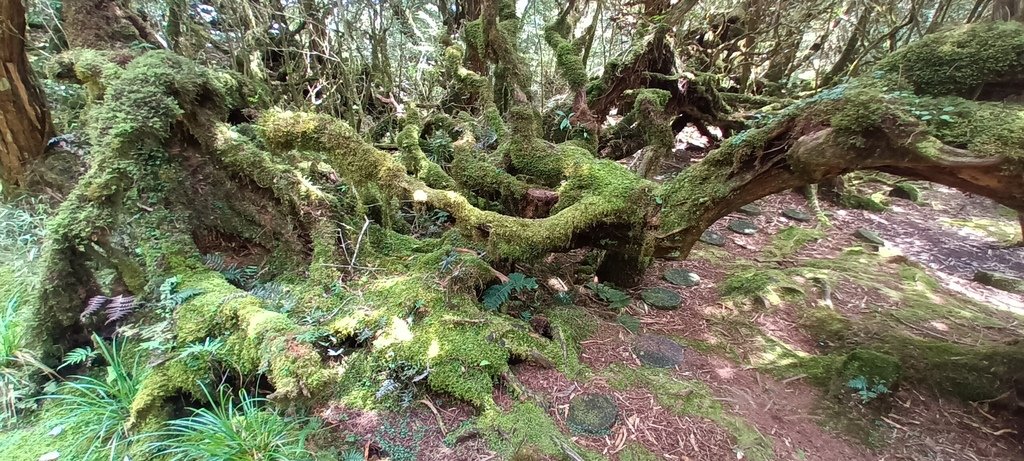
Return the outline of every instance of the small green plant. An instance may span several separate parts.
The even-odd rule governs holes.
[[[51,401],[60,411],[59,424],[65,427],[81,428],[83,435],[76,443],[87,451],[83,459],[89,459],[92,454],[105,453],[112,459],[120,458],[131,439],[127,426],[132,403],[149,371],[137,353],[132,358],[125,357],[124,345],[115,340],[108,344],[94,333],[92,339],[98,349],[99,355],[107,365],[103,380],[87,376],[73,376],[71,380],[63,383],[58,388],[56,393],[42,397]]]
[[[390,461],[413,461],[419,458],[420,443],[426,434],[426,428],[421,426],[414,428],[410,419],[408,415],[395,423],[385,422],[378,429],[375,434],[375,439],[378,445],[389,457]]]
[[[280,461],[307,460],[309,456],[305,447],[307,437],[317,429],[311,420],[304,418],[286,418],[277,412],[267,408],[265,399],[254,397],[242,390],[236,398],[223,386],[215,397],[203,388],[211,408],[191,408],[192,415],[186,418],[170,421],[165,429],[154,434],[159,440],[149,443],[148,448],[167,457],[171,461],[252,461],[261,460]]]
[[[33,364],[37,363],[31,354],[24,350],[25,331],[17,316],[19,301],[18,297],[11,297],[0,312],[0,425],[16,419],[19,409],[24,402],[31,386],[30,378],[18,365]]]
[[[632,300],[629,295],[624,292],[602,283],[590,282],[585,285],[589,289],[604,302],[608,303],[609,308],[616,310],[622,309],[628,306]]]
[[[482,302],[487,309],[498,310],[504,304],[509,301],[513,295],[518,295],[525,291],[537,290],[538,286],[535,278],[527,277],[523,274],[519,273],[511,273],[508,277],[508,281],[501,284],[494,285],[487,288],[484,292],[482,298]]]
[[[879,397],[889,392],[889,390],[885,384],[881,383],[877,383],[873,385],[869,385],[867,378],[863,376],[856,376],[848,381],[847,387],[855,391],[860,398],[862,403],[866,403]]]
[[[87,366],[100,354],[90,346],[83,346],[72,350],[65,354],[62,364],[57,368],[59,369],[71,366],[86,364]]]

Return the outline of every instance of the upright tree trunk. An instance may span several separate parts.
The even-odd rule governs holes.
[[[42,155],[47,141],[52,133],[52,127],[42,91],[36,86],[25,49],[26,9],[20,0],[0,0],[0,176],[5,184],[23,185],[27,166]]]
[[[135,42],[144,42],[159,48],[163,46],[149,25],[131,11],[123,8],[115,0],[64,0],[63,5],[63,28],[66,33],[69,46],[75,48],[88,48],[108,50],[125,48]]]
[[[1020,0],[995,0],[993,7],[993,19],[995,20],[1010,21],[1008,20],[1024,21],[1024,1]]]

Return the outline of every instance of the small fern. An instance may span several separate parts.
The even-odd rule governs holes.
[[[523,274],[519,273],[510,273],[507,282],[489,287],[484,292],[482,298],[482,302],[487,309],[497,310],[511,298],[511,296],[520,294],[522,292],[535,290],[539,287],[535,278],[527,277]]]
[[[631,299],[628,294],[617,289],[611,287],[602,283],[589,282],[586,286],[588,288],[603,301],[607,303],[611,309],[621,309],[627,307],[631,303]]]
[[[69,366],[71,366],[90,363],[94,358],[98,356],[98,352],[89,346],[86,346],[73,349],[66,354],[61,365],[57,368],[60,369]]]
[[[119,295],[110,299],[110,302],[106,309],[107,323],[115,322],[123,319],[133,312],[136,306],[135,298],[132,296]]]
[[[349,449],[342,454],[340,461],[366,461],[366,459],[363,454],[363,453],[355,449]]]

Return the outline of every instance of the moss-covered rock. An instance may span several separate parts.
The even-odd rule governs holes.
[[[782,213],[785,217],[796,221],[803,222],[808,222],[813,218],[810,214],[803,211],[792,208],[786,208]]]
[[[609,396],[601,394],[581,394],[570,400],[566,423],[572,431],[578,434],[592,436],[607,436],[618,419],[619,410],[613,399]]]
[[[674,285],[686,287],[693,287],[699,285],[701,280],[699,276],[695,273],[681,269],[674,268],[668,270],[664,273],[663,278]]]
[[[667,337],[656,335],[641,335],[635,342],[632,347],[633,353],[641,363],[650,366],[660,368],[673,368],[682,364],[684,356],[684,348],[676,342]]]
[[[891,197],[908,200],[917,203],[920,199],[920,192],[917,187],[912,184],[906,182],[902,182],[895,185],[887,194]]]
[[[742,220],[734,220],[728,224],[728,229],[736,233],[743,235],[753,235],[758,231],[758,227],[750,221]]]
[[[725,245],[726,241],[725,237],[721,234],[713,230],[704,230],[700,238],[700,241],[710,245],[717,246],[721,247]]]
[[[682,300],[679,294],[674,291],[663,288],[657,287],[643,290],[641,294],[642,299],[648,304],[657,309],[662,310],[673,310],[678,309],[681,305]]]
[[[875,232],[865,228],[860,228],[855,231],[853,235],[859,239],[863,241],[874,245],[881,246],[885,246],[885,241]]]
[[[982,270],[976,272],[973,277],[973,280],[979,283],[1012,293],[1024,294],[1024,279],[993,271]]]

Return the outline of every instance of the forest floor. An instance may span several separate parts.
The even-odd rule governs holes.
[[[828,353],[833,345],[809,328],[808,313],[823,307],[852,322],[884,320],[885,327],[909,337],[962,344],[1011,343],[1024,335],[1024,297],[971,282],[974,272],[981,269],[1024,275],[1024,249],[1012,243],[1020,241],[1019,225],[1013,213],[986,200],[929,183],[915,183],[922,191],[919,202],[891,198],[889,211],[875,212],[821,205],[831,225],[790,220],[780,213],[790,207],[811,213],[802,194],[786,193],[759,200],[760,215],[736,213],[711,227],[727,238],[722,248],[701,243],[688,260],[658,259],[624,311],[612,312],[600,302],[583,303],[595,321],[594,333],[582,343],[582,360],[591,372],[574,377],[526,363],[513,366],[514,374],[564,434],[588,453],[624,460],[664,459],[673,460],[1024,460],[1024,421],[1021,412],[991,403],[965,403],[942,392],[942,383],[906,382],[874,403],[849,398],[852,390],[812,384],[806,373],[786,369],[780,357],[805,357]],[[455,429],[475,416],[472,407],[433,395],[396,414],[348,412],[340,408],[324,408],[321,416],[372,457],[390,452],[391,459],[484,460],[500,458],[481,437],[452,437]],[[591,392],[610,396],[620,410],[610,434],[599,437],[576,436],[565,423],[570,400]],[[644,367],[634,353],[639,339],[648,335],[667,337],[686,345],[681,365],[665,369]],[[579,283],[576,255],[562,255],[532,268],[535,275]],[[682,306],[670,311],[653,309],[641,300],[641,291],[653,287],[667,288],[681,294]],[[696,287],[673,286],[662,277],[668,269],[685,269],[701,277]],[[752,221],[759,229],[753,236],[728,231],[728,223],[739,219]],[[881,248],[865,243],[853,233],[860,228],[872,230],[886,242]],[[507,389],[497,388],[494,399],[507,410],[515,403]],[[888,191],[888,184],[867,181],[859,187],[862,194]],[[767,273],[771,283],[750,287],[742,281],[758,279]],[[815,282],[822,272],[829,284]]]

